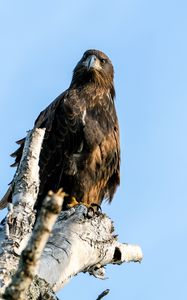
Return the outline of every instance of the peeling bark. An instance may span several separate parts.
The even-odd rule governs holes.
[[[55,194],[51,192],[44,200],[42,210],[39,215],[33,231],[33,233],[26,247],[22,252],[18,268],[12,279],[12,281],[8,287],[7,287],[3,296],[3,299],[10,300],[25,300],[28,289],[33,279],[36,274],[39,262],[40,257],[51,232],[56,219],[62,208],[63,201],[64,197],[64,193],[60,191],[60,192]]]
[[[105,279],[105,266],[108,264],[121,264],[127,262],[140,262],[143,256],[140,246],[120,243],[117,239],[112,222],[106,215],[100,212],[92,213],[88,208],[83,205],[76,206],[66,211],[60,211],[62,195],[50,194],[47,198],[42,207],[34,230],[32,228],[35,221],[35,212],[33,209],[39,189],[38,166],[40,151],[44,134],[44,130],[40,129],[36,129],[28,134],[21,163],[14,179],[13,205],[10,205],[10,210],[5,221],[0,230],[0,241],[1,245],[0,260],[0,291],[2,294],[9,283],[13,274],[15,274],[12,283],[6,290],[4,299],[14,299],[18,300],[25,299],[29,300],[42,299],[57,299],[55,292],[63,287],[72,277],[80,272],[86,272],[98,278]],[[53,206],[49,200],[55,199],[59,201],[58,208],[50,210]],[[32,234],[26,250],[22,252],[31,234]],[[50,235],[51,230],[58,213],[60,213],[51,233]],[[18,267],[18,260],[22,251],[19,268]],[[27,290],[27,296],[25,296],[25,290]],[[44,249],[47,238],[48,241]],[[28,288],[31,281],[31,286]]]
[[[0,233],[0,283],[0,292],[2,293],[4,289],[9,283],[13,274],[17,268],[19,259],[19,255],[24,248],[30,236],[35,219],[35,213],[33,209],[38,193],[39,187],[39,168],[38,164],[41,147],[45,131],[45,129],[36,129],[28,133],[25,143],[22,159],[19,166],[13,181],[14,190],[12,200],[13,204],[9,204],[9,211],[5,221],[1,224]]]
[[[50,283],[54,291],[61,289],[72,277],[80,272],[88,272],[98,278],[103,279],[105,278],[105,271],[104,267],[108,264],[120,264],[133,261],[138,262],[142,261],[142,252],[140,247],[136,245],[123,244],[117,241],[117,239],[112,222],[104,213],[96,213],[90,218],[88,215],[88,210],[84,205],[80,205],[67,211],[61,213],[55,225],[52,236],[50,237],[42,255],[40,266],[38,272],[38,276]],[[51,269],[55,271],[50,272]]]

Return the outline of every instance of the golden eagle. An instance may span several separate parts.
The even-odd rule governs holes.
[[[114,72],[112,64],[109,58],[101,51],[92,49],[85,52],[83,56],[74,69],[71,83],[69,88],[60,95],[44,110],[43,110],[35,121],[34,128],[46,128],[46,131],[39,160],[40,172],[40,186],[38,198],[36,204],[36,208],[40,208],[43,199],[49,190],[57,191],[61,186],[68,195],[66,200],[66,204],[74,197],[79,202],[85,203],[87,205],[96,204],[100,205],[103,199],[111,200],[120,181],[120,156],[119,133],[118,121],[114,104],[115,93],[113,79]],[[19,165],[22,154],[25,139],[18,141],[20,148],[11,155],[15,158],[15,162],[12,166]],[[0,202],[0,208],[4,208],[11,199],[12,188],[11,185],[8,191]]]

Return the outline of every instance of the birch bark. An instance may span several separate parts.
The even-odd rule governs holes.
[[[127,262],[140,262],[143,257],[141,248],[137,245],[133,245],[120,243],[117,239],[111,219],[101,212],[91,214],[89,209],[83,205],[76,206],[66,211],[61,211],[61,206],[63,199],[63,195],[50,193],[47,197],[41,210],[35,230],[32,231],[35,218],[34,204],[37,198],[39,187],[39,169],[38,165],[40,152],[45,130],[43,129],[36,129],[29,133],[26,140],[22,159],[14,180],[13,204],[11,204],[6,220],[1,226],[0,231],[0,244],[1,248],[0,257],[0,291],[3,295],[6,286],[10,283],[12,276],[16,272],[12,283],[7,289],[4,295],[4,299],[29,299],[57,299],[54,292],[62,288],[72,277],[80,272],[87,272],[96,277],[101,279],[105,278],[105,266],[108,264],[121,264]],[[25,251],[23,252],[18,268],[19,257],[30,237],[30,240]],[[56,199],[58,204],[58,209],[52,209],[54,202],[49,202]],[[27,288],[32,280],[32,283],[29,289]],[[57,213],[60,213],[56,222]],[[26,289],[27,291],[27,296],[24,295]],[[31,261],[31,249],[33,254]],[[16,290],[18,294],[14,294]],[[34,274],[37,274],[34,279]]]

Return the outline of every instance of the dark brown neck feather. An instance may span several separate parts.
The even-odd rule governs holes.
[[[98,71],[99,70],[88,71],[84,68],[76,68],[74,71],[72,81],[70,85],[70,88],[81,88],[88,84],[93,84],[97,86],[106,90],[106,91],[110,90],[111,96],[114,100],[115,95],[115,91],[113,82],[113,78],[112,76],[108,76],[102,72]]]

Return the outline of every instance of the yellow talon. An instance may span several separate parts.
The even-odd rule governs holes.
[[[81,203],[77,201],[75,197],[71,197],[71,199],[69,203],[67,205],[68,208],[71,208],[75,206],[80,204]]]
[[[94,213],[98,213],[96,212],[101,211],[101,209],[100,205],[97,205],[99,204],[93,202],[89,203],[82,201],[78,201],[73,195],[67,204],[67,207],[70,208],[71,208],[78,205],[83,205],[94,212]]]

